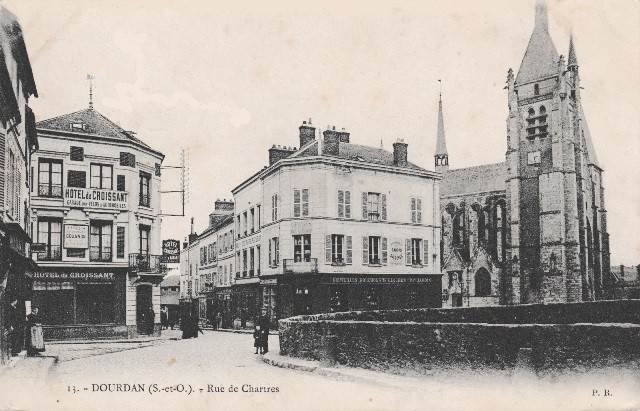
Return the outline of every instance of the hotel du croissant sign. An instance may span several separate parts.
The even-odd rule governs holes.
[[[128,193],[120,191],[98,189],[76,188],[65,188],[64,193],[64,205],[68,207],[94,208],[107,209],[127,210],[128,206]]]

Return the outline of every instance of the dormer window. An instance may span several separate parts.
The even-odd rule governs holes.
[[[73,131],[85,131],[86,129],[86,124],[84,123],[70,123],[70,130]]]
[[[537,96],[539,95],[539,84],[536,83],[534,86],[534,95]]]

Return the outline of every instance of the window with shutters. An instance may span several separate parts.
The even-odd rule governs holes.
[[[103,189],[110,190],[113,188],[112,181],[112,177],[113,169],[111,165],[95,164],[91,164],[90,169],[90,188]]]
[[[368,236],[368,263],[374,265],[381,265],[381,237],[377,236]]]
[[[411,219],[412,223],[416,223],[421,224],[422,222],[422,216],[421,199],[419,198],[411,198]]]
[[[327,235],[325,243],[326,247],[326,260],[327,264],[338,265],[352,264],[352,237],[339,234],[335,234],[331,235]]]
[[[242,269],[242,276],[245,277],[247,276],[248,262],[248,253],[246,249],[242,251],[242,264],[243,262]]]
[[[151,174],[144,172],[140,172],[139,179],[139,206],[150,207],[150,190]]]
[[[255,250],[253,247],[249,249],[249,276],[252,277],[254,276],[255,272]]]
[[[387,212],[386,195],[381,193],[363,192],[362,195],[362,203],[363,219],[367,219],[371,221],[387,220]]]
[[[119,226],[117,228],[117,238],[116,242],[117,254],[117,258],[121,259],[125,257],[125,227]]]
[[[256,209],[252,208],[250,210],[250,218],[249,222],[250,232],[253,233],[255,232],[255,210]]]
[[[84,151],[83,147],[74,146],[70,146],[70,160],[73,161],[84,161]]]
[[[406,257],[406,264],[414,266],[422,266],[428,264],[428,247],[426,247],[427,242],[425,240],[414,238],[407,240],[405,253]]]
[[[293,235],[294,243],[294,262],[311,262],[311,234],[306,234],[304,235]]]
[[[342,190],[338,190],[338,218],[351,218],[351,198],[350,191]]]
[[[123,166],[135,168],[136,164],[136,162],[135,155],[125,152],[120,152],[120,165]]]
[[[125,175],[117,175],[117,191],[126,191],[126,182]]]
[[[278,196],[277,194],[273,194],[271,199],[272,211],[271,215],[272,219],[272,223],[278,219]]]
[[[309,189],[294,189],[294,217],[309,216]]]
[[[84,171],[68,170],[67,187],[82,188],[86,188],[86,172]]]
[[[110,221],[92,220],[90,223],[90,261],[100,261],[107,262],[112,260],[112,224]]]
[[[39,176],[38,195],[45,197],[62,197],[62,160],[40,159],[39,161]],[[11,165],[10,161],[9,165]]]
[[[38,243],[42,243],[46,244],[44,252],[38,253],[38,260],[42,261],[61,260],[62,230],[61,232],[62,219],[46,219],[38,219]]]

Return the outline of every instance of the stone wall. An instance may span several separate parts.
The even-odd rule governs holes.
[[[578,370],[619,365],[636,367],[640,366],[640,300],[570,304],[536,305],[513,307],[491,307],[456,309],[434,309],[338,313],[296,317],[280,321],[280,354],[314,360],[323,360],[330,354],[339,364],[404,374],[424,374],[439,370],[472,368],[509,369],[514,367],[521,348],[531,348],[531,365],[538,371],[569,368]],[[586,316],[576,323],[577,313]],[[528,319],[545,320],[527,324]]]

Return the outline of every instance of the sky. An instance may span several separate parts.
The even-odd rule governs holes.
[[[408,142],[409,161],[433,170],[439,84],[441,78],[445,126],[451,169],[500,162],[505,159],[507,102],[504,88],[509,67],[517,72],[533,28],[535,0],[489,1],[456,0],[445,2],[402,1],[332,2],[275,1],[255,3],[243,0],[231,2],[133,1],[61,1],[5,0],[0,2],[18,16],[22,25],[39,94],[31,103],[38,121],[87,108],[89,91],[87,74],[94,76],[94,108],[166,155],[164,166],[179,165],[181,149],[189,150],[189,196],[185,217],[164,217],[162,226],[163,238],[183,239],[189,232],[189,218],[194,216],[196,232],[205,229],[216,199],[232,198],[231,190],[268,163],[267,149],[274,144],[298,146],[298,126],[309,117],[317,127],[346,127],[353,143],[390,147],[398,137]],[[583,105],[604,178],[613,264],[640,265],[640,24],[640,2],[633,0],[586,1],[582,0],[548,0],[550,32],[559,53],[567,56],[570,33],[572,29],[580,68]],[[164,194],[162,200],[164,213],[182,212],[178,195]],[[163,171],[163,190],[179,189],[178,171]]]

